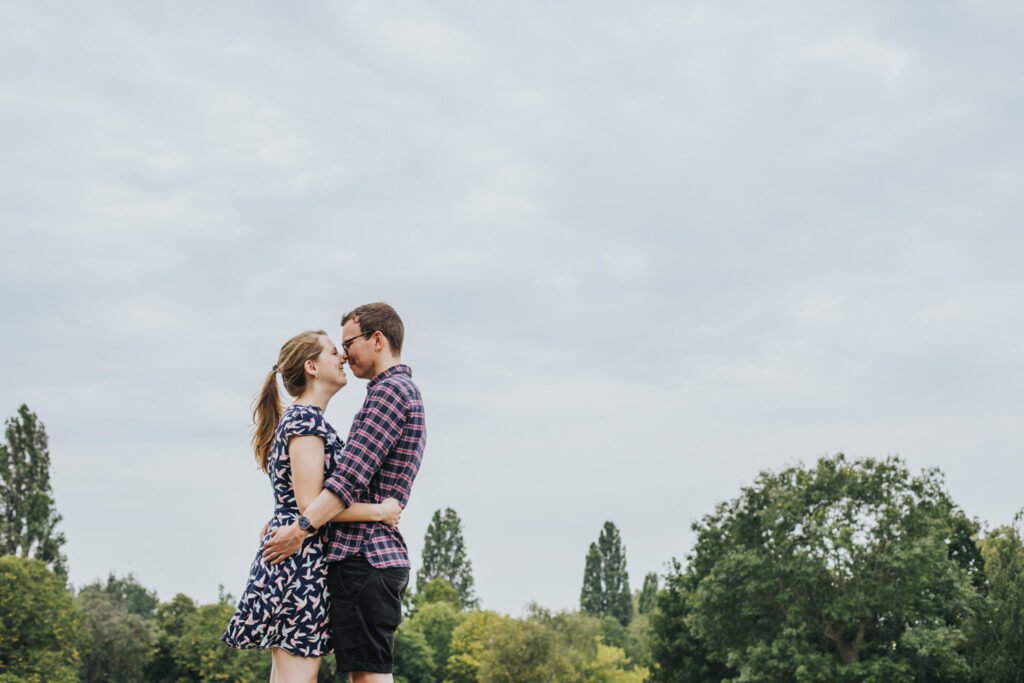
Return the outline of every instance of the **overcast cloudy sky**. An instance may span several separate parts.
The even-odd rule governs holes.
[[[913,469],[938,466],[965,511],[992,524],[1006,523],[1024,503],[1022,188],[1022,6],[1019,2],[643,2],[491,3],[63,2],[0,0],[0,291],[2,299],[0,418],[27,402],[51,434],[54,488],[75,584],[130,570],[165,599],[180,591],[210,602],[220,585],[240,593],[273,499],[248,450],[251,400],[283,341],[300,329],[324,327],[337,337],[339,314],[363,302],[386,299],[407,322],[407,360],[425,395],[430,437],[423,468],[402,525],[416,563],[431,512],[450,505],[461,515],[483,606],[518,614],[531,599],[556,609],[576,606],[587,547],[607,519],[622,530],[633,584],[691,548],[690,524],[753,479],[757,472],[841,451],[855,457],[901,455]],[[365,391],[355,381],[330,404],[328,416],[343,434]]]

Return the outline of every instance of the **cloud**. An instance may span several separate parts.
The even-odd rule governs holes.
[[[426,394],[431,445],[405,524],[414,555],[433,509],[451,505],[462,515],[484,605],[515,612],[532,599],[557,608],[575,604],[586,548],[607,518],[622,527],[634,581],[690,548],[689,523],[765,469],[843,449],[855,457],[902,453],[913,467],[940,465],[966,511],[999,524],[1017,507],[1020,371],[1019,178],[1016,6],[944,5],[925,18],[888,4],[676,3],[458,6],[383,8],[371,5],[179,4],[162,8],[110,2],[77,7],[21,2],[0,9],[0,126],[7,163],[0,171],[0,288],[4,302],[2,413],[10,416],[23,401],[40,413],[52,436],[55,491],[66,524],[73,581],[131,569],[166,598],[178,590],[212,600],[218,582],[238,591],[271,499],[248,454],[249,404],[282,341],[298,330],[321,326],[336,334],[339,315],[360,302],[385,299],[399,307],[408,328],[407,358]],[[337,397],[327,413],[342,434],[363,393],[355,384]]]

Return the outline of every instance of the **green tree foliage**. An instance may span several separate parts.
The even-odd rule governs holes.
[[[425,534],[421,568],[417,574],[417,589],[421,590],[434,578],[444,578],[457,590],[461,598],[463,609],[473,609],[480,603],[476,597],[471,562],[467,556],[460,518],[453,509],[447,508],[443,511],[436,510]]]
[[[92,592],[102,593],[108,596],[116,606],[129,613],[148,620],[155,618],[159,601],[155,591],[150,590],[141,585],[132,573],[120,578],[111,572],[105,582],[97,581],[82,587],[79,593],[80,597],[85,594]]]
[[[489,640],[490,634],[498,628],[499,623],[509,618],[495,612],[477,610],[468,614],[466,619],[453,631],[447,666],[448,675],[447,679],[448,683],[477,683],[480,674],[484,652]]]
[[[226,604],[203,605],[184,617],[181,634],[173,643],[173,657],[177,669],[183,673],[187,681],[222,681],[226,683],[248,683],[252,681],[268,680],[270,671],[270,653],[264,650],[239,650],[225,646],[219,639],[234,612],[234,607]]]
[[[626,551],[617,528],[612,522],[606,522],[598,541],[602,556],[603,584],[608,606],[608,614],[615,617],[624,625],[628,624],[632,617],[632,597],[626,565]]]
[[[16,416],[7,420],[5,432],[6,443],[0,446],[0,555],[18,555],[24,558],[33,557],[44,562],[62,577],[67,575],[66,558],[62,551],[65,540],[64,534],[56,529],[62,518],[56,511],[50,483],[48,439],[43,424],[26,405],[21,405]]]
[[[395,679],[396,683],[434,683],[438,681],[436,669],[435,654],[428,643],[424,634],[419,630],[409,627],[409,620],[405,620],[395,633],[394,663]]]
[[[658,578],[656,573],[652,572],[645,575],[642,588],[639,593],[637,600],[637,610],[639,614],[646,614],[653,610],[655,603],[658,590]]]
[[[718,683],[735,675],[723,662],[714,658],[708,651],[706,646],[693,633],[688,620],[692,612],[690,604],[695,581],[692,574],[684,573],[678,560],[673,560],[672,567],[666,578],[665,587],[657,594],[654,611],[650,612],[651,628],[649,644],[651,659],[653,663],[651,680],[656,683]]]
[[[607,608],[602,579],[602,560],[598,543],[594,542],[589,546],[585,561],[583,582],[580,599],[580,611],[591,614],[607,614]]]
[[[613,617],[564,612],[555,614],[534,605],[526,619],[514,619],[491,612],[473,611],[453,633],[448,661],[447,683],[474,683],[480,681],[550,681],[556,683],[588,683],[592,681],[615,683],[639,683],[648,677],[647,669],[630,661],[622,648],[608,643],[604,634],[610,630],[615,637],[623,638],[626,630]]]
[[[77,679],[78,654],[76,646],[81,615],[73,599],[65,588],[64,579],[48,569],[42,561],[9,556],[0,557],[0,681],[8,683],[74,683]]]
[[[80,678],[86,683],[105,683],[109,681],[122,681],[126,683],[145,680],[144,673],[152,655],[157,635],[154,625],[139,615],[129,612],[115,598],[102,590],[85,590],[79,595],[78,603],[84,615],[81,643],[81,663]]]
[[[537,606],[531,606],[529,619],[542,624],[551,629],[557,636],[557,648],[552,670],[565,672],[558,679],[566,682],[608,680],[619,681],[644,680],[648,674],[648,670],[627,654],[626,649],[632,646],[630,631],[611,615],[594,615],[578,612],[562,612],[554,614]]]
[[[596,653],[583,667],[582,676],[575,680],[584,681],[588,683],[643,683],[648,680],[649,672],[647,668],[640,666],[633,667],[622,649],[606,645],[599,641],[595,641]]]
[[[967,543],[957,529],[970,527],[943,490],[941,476],[934,470],[913,477],[898,458],[849,462],[842,454],[818,460],[816,468],[792,467],[777,473],[765,472],[735,500],[723,504],[693,527],[698,537],[688,568],[690,590],[685,592],[686,625],[715,658],[737,668],[741,680],[776,681],[959,681],[968,677],[961,626],[973,597],[971,562],[964,562],[951,542]]]
[[[412,615],[404,621],[401,627],[405,641],[402,645],[406,652],[406,657],[417,664],[423,672],[428,668],[423,666],[418,659],[424,651],[420,646],[420,640],[424,644],[432,659],[429,669],[433,678],[424,679],[424,683],[429,680],[445,680],[450,649],[453,633],[467,616],[461,609],[462,605],[461,598],[446,579],[436,578],[426,584],[423,591],[417,596],[416,607]],[[402,675],[412,676],[410,672]]]
[[[410,615],[411,617],[419,606],[431,603],[448,603],[459,609],[463,607],[462,597],[455,588],[447,579],[438,577],[430,580],[421,590],[413,595],[411,599],[411,606]]]
[[[654,663],[651,645],[653,634],[650,613],[636,615],[626,629],[625,640],[622,646],[628,659],[634,664],[650,669]]]
[[[554,631],[541,622],[534,620],[504,619],[495,623],[487,632],[485,644],[481,653],[478,674],[478,683],[520,683],[524,681],[562,681],[572,672],[564,654],[558,650],[558,637]]]
[[[968,636],[968,649],[973,666],[975,679],[981,683],[1021,683],[1024,679],[1024,542],[1021,535],[1019,515],[1014,525],[996,529],[981,542],[981,552],[984,559],[984,594],[966,629]]]
[[[148,674],[160,635],[156,617],[156,609],[159,603],[156,594],[142,586],[132,574],[120,578],[111,573],[105,582],[97,581],[82,588],[79,592],[77,601],[84,615],[81,643],[81,680],[89,682],[150,680]]]
[[[155,611],[155,620],[158,630],[154,651],[146,671],[146,679],[152,683],[176,683],[188,679],[192,668],[180,665],[175,658],[175,648],[180,638],[184,635],[187,620],[198,610],[194,601],[186,595],[179,593],[171,601],[159,604]]]
[[[583,584],[580,602],[582,611],[593,614],[607,614],[615,617],[624,626],[630,622],[633,612],[631,591],[630,593],[625,550],[617,527],[610,521],[605,523],[596,544],[591,544],[586,558]]]

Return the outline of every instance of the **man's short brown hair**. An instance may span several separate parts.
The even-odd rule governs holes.
[[[342,316],[341,324],[345,325],[348,321],[353,321],[359,324],[360,331],[367,334],[376,331],[380,331],[388,341],[395,356],[400,356],[404,337],[404,326],[401,319],[395,310],[385,302],[376,302],[359,306]]]

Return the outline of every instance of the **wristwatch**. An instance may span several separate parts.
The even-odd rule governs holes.
[[[308,518],[304,516],[300,516],[298,520],[298,524],[301,530],[306,531],[310,535],[314,534],[318,532],[318,528],[314,527],[311,522]]]

